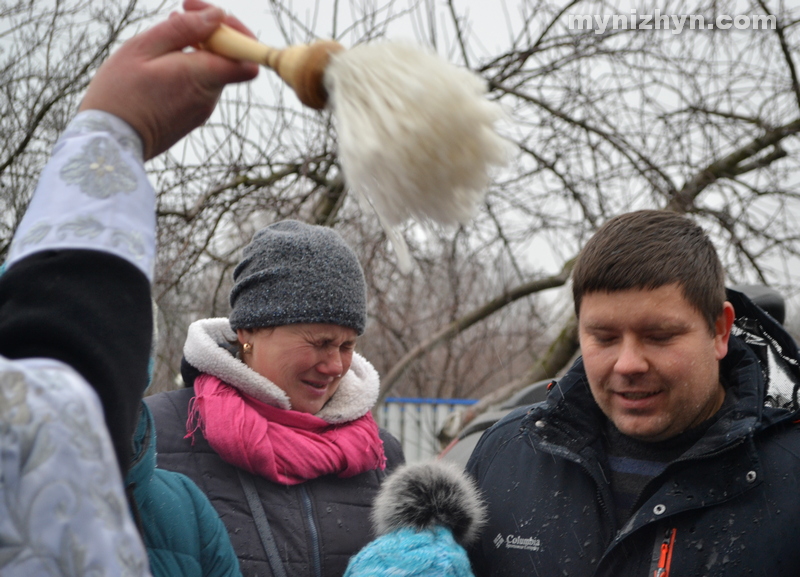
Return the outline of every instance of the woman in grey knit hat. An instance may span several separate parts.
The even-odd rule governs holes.
[[[373,537],[369,521],[370,506],[384,477],[404,460],[398,441],[377,426],[370,412],[378,397],[379,377],[374,368],[354,350],[357,336],[364,332],[366,320],[366,284],[356,255],[333,229],[288,220],[272,224],[256,234],[234,272],[230,318],[198,320],[189,327],[181,370],[188,388],[152,396],[147,400],[156,421],[158,466],[188,475],[207,494],[227,528],[244,576],[342,576],[350,558]]]

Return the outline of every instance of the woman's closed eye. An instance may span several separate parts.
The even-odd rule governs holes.
[[[330,350],[336,349],[338,348],[340,352],[350,352],[354,351],[356,344],[355,342],[348,341],[341,344],[337,344],[334,340],[328,340],[318,341],[313,344],[316,348]]]

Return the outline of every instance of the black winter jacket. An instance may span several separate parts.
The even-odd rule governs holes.
[[[371,471],[346,479],[329,475],[294,486],[280,485],[259,477],[255,482],[288,577],[338,577],[344,573],[349,559],[375,536],[370,527],[369,514],[372,502],[385,476],[404,459],[399,441],[381,429],[387,461],[386,471]],[[189,401],[194,394],[193,387],[150,396],[146,400],[155,418],[158,443],[158,467],[182,473],[192,479],[209,498],[228,530],[232,545],[239,558],[242,574],[246,577],[271,577],[272,573],[235,467],[227,463],[212,449],[199,430],[195,432],[194,441],[185,438]]]
[[[767,405],[776,404],[779,387],[796,397],[798,378],[796,345],[769,317],[758,311],[751,311],[756,318],[738,318],[729,351],[720,368],[733,402],[693,447],[649,483],[631,518],[618,531],[609,483],[610,476],[599,435],[604,417],[591,396],[581,360],[553,387],[546,402],[513,412],[483,435],[466,468],[476,479],[489,504],[489,521],[478,544],[469,551],[476,576],[515,577],[524,575],[565,576],[654,577],[660,564],[670,563],[670,577],[762,575],[773,577],[795,577],[800,574],[800,435],[797,412]],[[752,304],[736,301],[737,315]],[[780,367],[770,366],[780,356]]]
[[[232,354],[228,344],[237,338],[226,318],[198,320],[190,325],[184,347],[183,378],[190,388],[156,395],[147,399],[155,420],[158,442],[158,467],[187,474],[209,498],[225,524],[245,577],[266,577],[272,574],[237,468],[227,463],[211,447],[198,428],[193,439],[185,439],[189,402],[194,393],[193,384],[200,372],[210,374],[256,399],[284,409],[290,409],[288,397],[278,386],[249,368]],[[327,475],[293,486],[285,486],[252,475],[286,573],[290,577],[340,577],[344,572],[349,558],[373,538],[369,520],[370,507],[384,477],[404,460],[399,442],[386,432],[380,431],[387,462],[386,471],[374,470],[349,478]],[[350,422],[368,412],[378,397],[379,377],[377,372],[359,353],[354,353],[350,369],[341,381],[335,393],[316,416],[330,423]]]

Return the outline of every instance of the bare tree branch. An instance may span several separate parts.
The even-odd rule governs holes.
[[[693,210],[695,201],[701,193],[718,180],[722,178],[732,177],[743,173],[752,170],[751,166],[763,167],[769,165],[762,162],[740,165],[744,161],[750,159],[768,147],[776,145],[785,138],[800,133],[800,119],[796,119],[790,123],[771,130],[756,138],[746,145],[718,160],[713,162],[687,182],[677,194],[667,203],[667,209],[679,212],[689,212]],[[774,153],[764,158],[774,160],[783,156]]]
[[[482,397],[477,403],[471,406],[462,414],[459,426],[459,430],[463,429],[476,418],[495,406],[501,403],[529,385],[544,380],[554,378],[559,371],[573,358],[579,347],[577,328],[577,320],[573,314],[568,320],[545,354],[522,375],[503,386]],[[439,438],[445,444],[453,439]]]
[[[781,49],[789,70],[792,82],[792,86],[798,107],[800,107],[800,81],[798,78],[797,68],[787,41],[783,25],[780,18],[776,18],[776,33],[779,39]],[[759,4],[767,15],[772,15],[765,3],[764,0],[758,0]]]
[[[475,310],[446,325],[429,338],[417,345],[403,356],[392,368],[382,380],[379,399],[385,398],[394,384],[413,361],[430,351],[437,346],[457,335],[474,324],[484,319],[510,303],[526,296],[552,288],[564,285],[568,280],[574,261],[569,261],[557,275],[523,284],[508,291]]]

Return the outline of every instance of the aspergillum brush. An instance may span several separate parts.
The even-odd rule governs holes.
[[[502,107],[486,98],[486,82],[477,75],[449,63],[433,53],[411,43],[387,42],[363,44],[347,49],[335,41],[323,41],[277,49],[261,43],[223,24],[202,47],[232,59],[253,61],[272,69],[292,88],[303,104],[315,109],[331,109],[338,136],[338,155],[345,180],[351,189],[372,205],[397,254],[399,269],[406,274],[412,269],[412,260],[398,226],[410,218],[446,224],[467,223],[484,198],[493,166],[503,166],[510,156],[510,143],[496,132],[495,125],[503,116]]]

